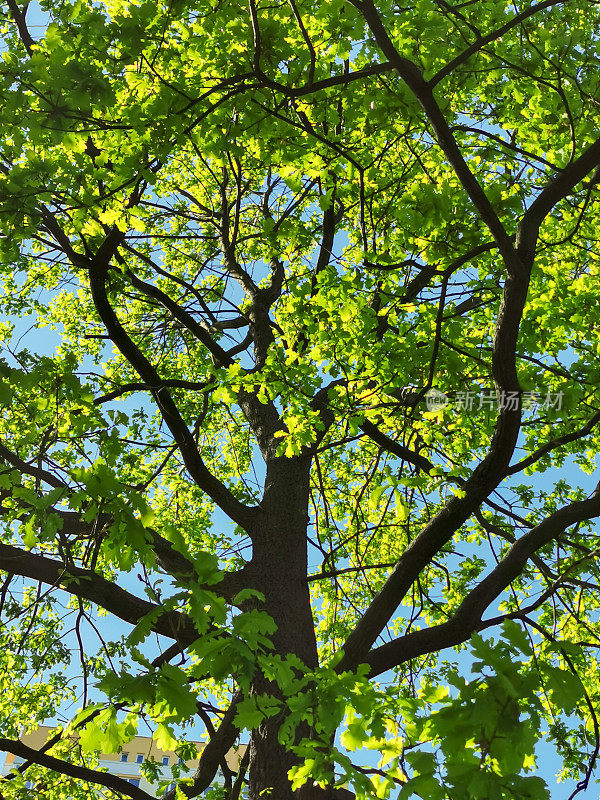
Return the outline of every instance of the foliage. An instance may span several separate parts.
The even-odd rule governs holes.
[[[37,11],[9,0],[0,12],[3,46],[0,67],[0,279],[3,285],[0,372],[1,643],[0,748],[23,754],[19,736],[48,719],[61,720],[55,744],[2,783],[3,798],[25,797],[24,779],[37,781],[37,797],[87,796],[95,783],[108,795],[144,799],[146,792],[96,770],[97,751],[116,752],[148,722],[159,746],[191,759],[198,724],[209,740],[195,773],[177,772],[178,787],[164,796],[315,798],[545,798],[549,791],[537,768],[536,747],[550,743],[561,757],[562,777],[588,788],[600,746],[598,727],[599,495],[597,490],[600,267],[596,225],[599,194],[600,4],[592,0],[415,0],[407,6],[384,0],[264,3],[259,0],[41,0]],[[215,776],[225,754],[239,738],[250,741],[248,770],[218,786]],[[151,761],[146,776],[161,778]]]

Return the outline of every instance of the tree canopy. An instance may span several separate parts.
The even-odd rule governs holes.
[[[600,541],[598,529],[600,251],[598,247],[600,60],[600,4],[594,0],[326,0],[41,0],[37,11],[8,0],[0,12],[3,45],[0,66],[0,274],[3,285],[0,378],[0,612],[0,748],[27,759],[0,787],[4,800],[28,797],[25,780],[36,783],[35,798],[84,798],[95,786],[107,796],[146,800],[144,790],[97,770],[97,751],[116,751],[143,729],[187,758],[200,725],[208,738],[197,769],[163,794],[170,800],[212,792],[212,798],[484,800],[550,797],[535,755],[543,743],[553,746],[574,795],[590,786],[599,749]],[[47,719],[63,721],[41,751],[26,748],[18,737]],[[251,744],[237,776],[227,771],[223,756],[240,737]],[[215,784],[220,764],[226,787]]]

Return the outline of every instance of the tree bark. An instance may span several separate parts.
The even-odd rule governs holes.
[[[254,531],[253,559],[250,567],[257,588],[265,595],[265,609],[275,622],[277,629],[273,636],[275,650],[279,655],[294,654],[310,667],[316,667],[318,662],[315,632],[307,580],[307,535],[310,458],[274,459],[267,464],[267,473],[259,523]],[[258,800],[270,797],[279,800],[296,800],[300,797],[309,799],[309,786],[299,792],[293,792],[286,773],[299,759],[277,739],[283,717],[279,716],[268,718],[252,733],[249,772],[249,800]],[[253,691],[281,697],[280,689],[260,674],[255,677]],[[298,738],[309,734],[307,730],[298,732]]]

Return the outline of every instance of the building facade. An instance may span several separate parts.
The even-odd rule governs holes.
[[[141,766],[146,759],[152,759],[158,763],[161,779],[169,782],[172,778],[172,767],[180,760],[174,751],[162,751],[151,737],[137,736],[128,743],[119,754],[99,754],[99,768],[124,779],[156,797],[157,785],[150,785],[141,772]],[[40,749],[47,740],[53,729],[47,726],[40,726],[35,732],[22,736],[21,741],[31,748]],[[242,745],[229,751],[226,757],[227,764],[233,772],[237,772],[242,757],[245,751],[246,745]],[[5,758],[0,777],[8,775],[10,771],[24,763],[24,759],[8,753]],[[197,760],[186,762],[189,769],[194,770],[198,763]],[[205,745],[200,742],[194,742],[199,754]]]

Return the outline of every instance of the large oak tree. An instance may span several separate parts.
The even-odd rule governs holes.
[[[164,796],[196,798],[225,771],[224,797],[325,798],[411,796],[441,800],[548,797],[534,757],[538,740],[552,742],[577,793],[589,785],[598,752],[599,541],[596,457],[600,447],[598,185],[600,170],[600,4],[592,0],[322,0],[42,0],[36,12],[9,0],[2,7],[0,202],[3,360],[0,365],[1,645],[0,748],[25,757],[25,764],[0,785],[2,798],[26,797],[24,779],[36,781],[35,797],[85,796],[96,785],[110,797],[148,798],[143,790],[95,769],[95,750],[117,750],[147,723],[164,746],[177,744],[184,759],[200,724],[209,737],[197,770]],[[43,751],[30,750],[18,737],[48,717],[66,720]],[[242,735],[251,741],[238,775],[228,772],[223,756]]]

